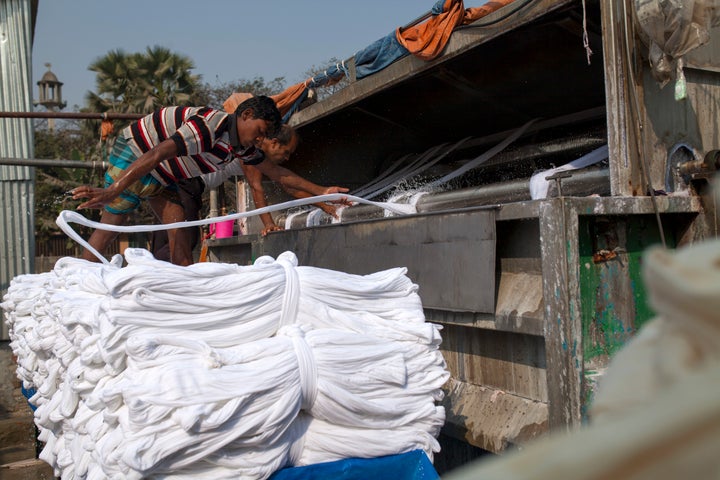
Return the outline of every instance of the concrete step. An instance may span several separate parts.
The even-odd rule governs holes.
[[[37,448],[36,432],[33,417],[33,412],[26,399],[22,394],[19,381],[15,373],[16,363],[8,342],[0,342],[0,478],[4,480],[8,479],[53,478],[50,466],[36,459]]]
[[[20,382],[17,377],[16,372],[17,364],[7,341],[0,341],[0,415],[7,414],[26,409],[28,404],[22,396],[20,386]]]
[[[32,415],[28,414],[0,415],[0,465],[17,461],[28,459],[34,459],[36,456],[36,433]]]
[[[41,460],[33,459],[24,460],[0,465],[0,478],[3,480],[52,480],[55,478],[51,466]]]

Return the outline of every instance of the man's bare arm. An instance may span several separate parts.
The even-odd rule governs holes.
[[[280,184],[284,189],[299,190],[306,192],[312,196],[322,195],[332,193],[346,193],[349,189],[342,187],[326,187],[315,184],[301,177],[288,169],[269,161],[264,161],[254,166],[255,168],[272,180]]]
[[[177,147],[173,141],[168,139],[157,145],[134,161],[120,176],[113,184],[106,188],[98,188],[85,185],[73,189],[73,199],[88,198],[88,200],[78,206],[77,209],[94,208],[101,208],[111,202],[125,190],[129,186],[152,171],[161,162],[166,159],[175,157],[178,153]]]
[[[262,173],[257,169],[252,166],[242,164],[243,174],[251,189],[253,200],[256,208],[262,208],[268,205],[267,203],[262,184]],[[273,217],[268,213],[259,215],[264,227],[260,234],[263,236],[272,231],[282,230],[283,229],[275,224]]]

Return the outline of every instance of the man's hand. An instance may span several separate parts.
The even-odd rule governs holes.
[[[322,210],[327,214],[339,220],[339,216],[337,213],[337,208],[339,207],[332,204],[331,204],[323,202],[315,204],[313,204]]]
[[[72,190],[72,199],[79,199],[86,198],[90,199],[77,206],[77,210],[86,209],[100,209],[104,206],[112,202],[117,196],[110,188],[100,188],[88,186],[79,186]]]
[[[280,231],[284,230],[284,228],[280,226],[276,225],[271,225],[263,228],[261,232],[261,236],[265,236],[269,233],[275,231]]]
[[[328,187],[324,190],[323,194],[328,194],[345,193],[349,191],[349,189],[344,187],[332,186],[333,187]],[[349,206],[353,203],[344,197],[338,200],[332,201],[332,203],[344,205]]]

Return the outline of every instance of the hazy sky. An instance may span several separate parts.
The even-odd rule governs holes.
[[[159,45],[190,57],[197,66],[193,73],[202,75],[203,80],[211,84],[262,77],[267,81],[284,76],[288,86],[304,79],[306,71],[323,64],[331,58],[346,59],[376,40],[409,23],[430,10],[435,0],[366,0],[358,3],[341,0],[205,0],[125,0],[121,2],[102,0],[40,0],[33,49],[33,95],[37,96],[37,82],[46,71],[45,63],[52,63],[51,69],[62,83],[63,98],[68,104],[66,111],[72,111],[74,105],[83,106],[86,91],[94,90],[95,74],[86,69],[94,60],[115,49],[122,49],[129,53],[144,51],[147,46]],[[484,0],[466,1],[466,7],[482,5]]]

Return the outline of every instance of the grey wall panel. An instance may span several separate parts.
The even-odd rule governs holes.
[[[4,295],[12,279],[18,274],[34,272],[34,169],[26,167],[0,166],[0,237],[0,295]],[[32,111],[31,55],[32,43],[32,5],[30,0],[0,0],[0,111]],[[20,119],[0,118],[0,157],[33,158],[33,138],[32,123],[30,119]],[[0,339],[7,339],[7,330],[3,321],[0,331]]]
[[[366,274],[394,267],[407,267],[409,277],[420,286],[419,291],[425,308],[488,313],[495,313],[495,212],[486,210],[458,213],[430,214],[310,229],[295,230],[267,236],[261,244],[263,251],[258,253],[276,256],[286,249],[295,252],[301,265],[308,265],[358,274]]]

